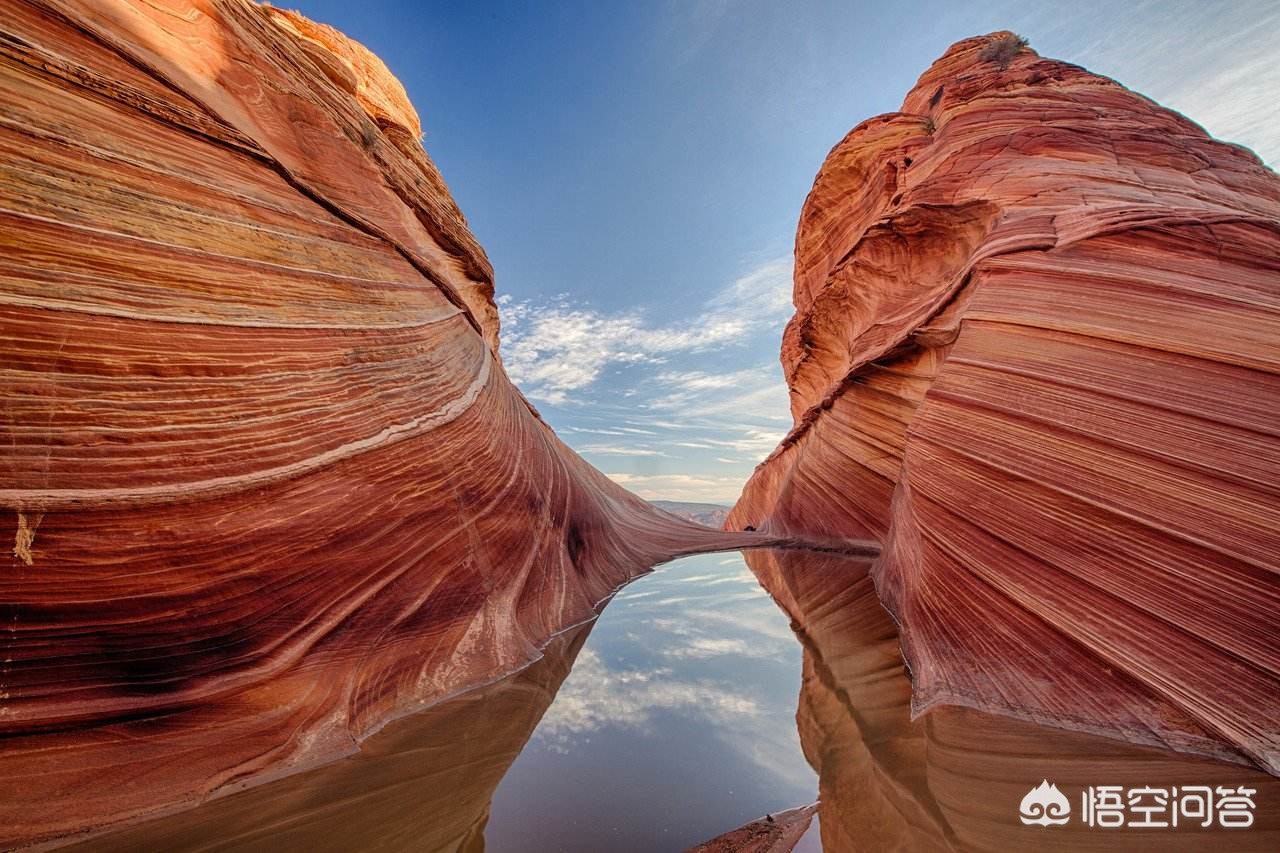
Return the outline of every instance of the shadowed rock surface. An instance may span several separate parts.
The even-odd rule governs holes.
[[[765,542],[764,536],[716,532],[653,510],[568,451],[507,380],[499,358],[491,268],[419,141],[420,125],[400,86],[373,55],[329,28],[245,1],[137,3],[14,0],[0,7],[0,241],[1,507],[10,563],[0,580],[4,632],[0,637],[0,845],[33,842],[120,825],[350,755],[387,721],[524,666],[553,633],[583,620],[622,582],[675,555]]]
[[[781,349],[796,426],[753,476],[726,526],[783,534],[876,539],[886,550],[870,570],[880,597],[902,628],[901,642],[913,681],[912,713],[930,711],[936,729],[966,708],[1280,771],[1280,585],[1278,581],[1280,464],[1280,179],[1247,150],[1212,140],[1195,124],[1112,81],[1019,47],[997,62],[982,55],[1000,33],[957,43],[923,75],[898,112],[864,121],[831,151],[803,208],[796,239],[795,306]]]
[[[394,722],[365,741],[356,755],[249,790],[223,797],[177,814],[153,820],[74,846],[76,851],[199,850],[241,851],[272,850],[380,850],[481,851],[493,792],[554,698],[594,623],[588,623],[551,640],[543,657],[525,669],[494,684],[442,702],[421,713]]]

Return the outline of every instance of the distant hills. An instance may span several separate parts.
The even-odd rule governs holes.
[[[659,500],[652,500],[651,504],[666,512],[694,522],[718,529],[724,526],[730,507],[718,504]]]

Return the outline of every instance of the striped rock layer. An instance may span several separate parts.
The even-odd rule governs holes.
[[[1191,121],[1080,67],[1045,59],[999,33],[957,43],[922,76],[900,111],[864,121],[831,151],[803,208],[795,243],[794,316],[781,347],[796,425],[753,476],[727,525],[779,534],[876,539],[885,546],[871,577],[899,626],[917,714],[942,705],[968,707],[1059,727],[1280,770],[1280,309],[1280,179],[1247,150],[1213,140]]]
[[[723,534],[655,511],[569,452],[508,381],[500,364],[491,268],[419,141],[420,125],[399,84],[367,50],[299,16],[237,0],[145,3],[12,0],[0,6],[0,502],[9,558],[0,585],[0,846],[46,841],[167,812],[347,754],[390,719],[523,666],[554,633],[585,619],[615,587],[655,563],[683,553],[762,542],[760,534]]]
[[[392,723],[364,741],[357,754],[172,814],[141,822],[68,847],[75,853],[131,853],[142,850],[194,850],[254,853],[265,850],[354,850],[483,852],[493,795],[555,696],[594,624],[589,622],[556,636],[535,663],[494,683],[464,693]]]
[[[745,558],[753,571],[792,619],[805,647],[797,723],[804,754],[819,776],[820,830],[823,850],[1000,851],[1032,849],[1068,853],[1085,850],[1272,851],[1280,844],[1280,778],[1243,766],[1031,723],[955,705],[939,705],[920,718],[911,713],[912,684],[903,661],[898,628],[880,601],[870,575],[871,562],[828,553],[770,550],[750,552]],[[1123,828],[1091,826],[1083,803],[1088,790],[1117,785],[1124,792],[1153,786],[1202,796],[1207,785],[1216,805],[1218,788],[1248,790],[1254,804],[1250,828],[1223,828],[1215,815],[1206,823],[1192,802],[1177,819],[1159,813],[1145,826],[1142,812],[1128,811]],[[1021,818],[1022,799],[1043,780],[1051,781],[1067,799],[1072,811],[1067,823],[1050,827],[1024,825]],[[1155,802],[1148,793],[1134,804],[1148,807]]]

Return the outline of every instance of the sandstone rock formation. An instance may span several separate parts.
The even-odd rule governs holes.
[[[553,700],[593,625],[589,622],[554,638],[536,663],[497,682],[443,701],[420,713],[393,722],[363,742],[358,754],[244,791],[233,793],[178,813],[148,821],[72,846],[73,851],[204,850],[234,851],[289,850],[359,850],[484,851],[484,835],[494,791]]]
[[[675,554],[764,542],[764,537],[708,530],[658,512],[605,479],[560,443],[503,374],[490,266],[418,140],[421,127],[400,86],[374,56],[327,27],[243,0],[144,3],[16,0],[0,5],[0,241],[1,502],[11,558],[0,580],[0,845],[47,841],[164,813],[346,755],[389,720],[525,665],[552,634],[582,620],[622,581]]]
[[[767,815],[691,848],[685,853],[789,853],[805,834],[817,809],[817,803],[785,810],[774,815]]]
[[[729,520],[730,529],[880,540],[886,551],[871,571],[880,596],[903,629],[901,643],[913,680],[912,712],[957,706],[1280,771],[1280,375],[1280,179],[1246,149],[1215,141],[1191,121],[1082,68],[1043,58],[1000,33],[957,43],[923,75],[898,111],[859,124],[829,155],[802,210],[795,249],[794,318],[786,329],[781,356],[791,391],[794,429],[754,474]]]
[[[828,553],[768,550],[748,553],[746,562],[792,619],[806,646],[797,722],[806,757],[819,775],[819,827],[824,850],[930,850],[999,851],[1030,849],[1053,851],[1156,849],[1174,851],[1221,849],[1269,851],[1280,845],[1280,778],[1241,766],[1032,723],[954,705],[940,705],[914,720],[911,710],[912,685],[901,654],[897,626],[881,604],[869,573],[871,562]],[[1178,826],[1103,828],[1088,825],[1081,802],[1086,790],[1104,784],[1124,789],[1202,786],[1252,790],[1254,824],[1244,831],[1185,817]],[[1073,806],[1069,823],[1051,827],[1026,826],[1020,819],[1020,800],[1042,779],[1052,780]]]

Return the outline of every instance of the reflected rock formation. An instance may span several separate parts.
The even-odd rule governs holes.
[[[917,719],[911,713],[911,682],[902,658],[897,627],[880,602],[870,576],[871,561],[800,551],[754,551],[746,560],[791,618],[805,645],[804,671],[797,720],[805,755],[820,776],[820,836],[825,850],[1187,850],[1220,849],[1269,851],[1280,847],[1280,779],[1251,768],[1032,723],[952,705],[938,706]],[[1228,829],[1183,817],[1179,827],[1089,827],[1082,814],[1082,797],[1089,788],[1105,785],[1131,788],[1202,786],[1247,787],[1255,791],[1254,824],[1247,829]],[[1047,779],[1070,805],[1069,820],[1051,826],[1025,825],[1020,816],[1023,799]]]
[[[9,563],[0,581],[0,846],[48,841],[173,811],[350,754],[387,721],[524,666],[553,633],[584,620],[614,588],[656,562],[682,554],[763,542],[763,535],[710,530],[657,511],[607,480],[560,443],[502,372],[490,265],[419,142],[421,125],[399,84],[369,51],[297,15],[243,1],[14,0],[1,5],[0,234],[0,386],[4,399],[0,493]]]
[[[394,722],[363,742],[359,754],[246,791],[235,793],[172,816],[146,822],[72,847],[75,851],[198,850],[243,851],[264,850],[413,850],[476,853],[485,849],[484,832],[493,793],[555,697],[592,627],[593,621],[552,639],[539,661],[495,683],[438,703],[425,711]]]
[[[870,569],[879,596],[902,629],[901,643],[913,682],[912,713],[925,713],[935,737],[961,751],[965,707],[1008,717],[990,730],[995,741],[1036,723],[1280,771],[1280,511],[1280,179],[1247,150],[1211,139],[1193,122],[1080,67],[1041,58],[1009,33],[959,41],[923,75],[898,112],[864,121],[831,151],[802,210],[795,248],[794,316],[783,337],[782,360],[791,392],[794,428],[751,478],[727,525],[789,535],[877,539],[885,553]],[[948,839],[933,797],[913,797],[912,832]],[[915,754],[923,743],[891,732],[870,742]],[[1016,801],[1043,778],[1064,783],[1038,770],[1020,781]],[[811,700],[810,716],[837,710],[829,697]],[[924,782],[916,773],[899,780],[905,791]],[[891,659],[897,642],[886,638],[881,657]]]
[[[805,806],[797,807],[763,817],[688,849],[685,853],[790,853],[805,834],[817,809],[816,803]]]

